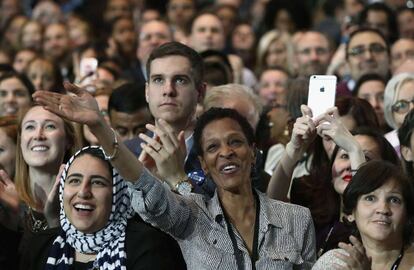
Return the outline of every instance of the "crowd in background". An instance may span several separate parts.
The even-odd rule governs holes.
[[[287,253],[282,259],[309,270],[319,257],[314,269],[331,269],[333,263],[347,265],[351,269],[388,269],[395,266],[405,270],[414,267],[414,191],[414,1],[406,0],[117,0],[0,0],[0,269],[44,268],[44,262],[29,254],[32,249],[41,250],[46,261],[70,254],[50,253],[48,248],[58,246],[54,240],[60,229],[45,238],[45,231],[62,227],[70,243],[76,251],[75,262],[89,262],[82,254],[98,254],[93,267],[108,259],[135,269],[128,256],[113,256],[115,247],[97,243],[81,234],[99,230],[79,229],[65,209],[64,188],[71,187],[69,165],[62,169],[61,164],[78,164],[71,159],[89,155],[97,159],[112,161],[118,155],[118,143],[126,146],[156,178],[169,178],[168,173],[183,180],[188,177],[191,191],[214,200],[216,189],[222,189],[216,176],[206,172],[207,165],[196,156],[205,156],[204,129],[217,119],[230,118],[237,122],[254,151],[249,175],[253,188],[273,199],[309,208],[313,232],[306,231],[297,257]],[[180,270],[186,262],[188,269],[199,263],[188,259],[185,237],[160,221],[147,217],[141,208],[134,206],[134,194],[126,200],[132,209],[110,211],[108,231],[124,233],[127,250],[138,249],[132,240],[150,241],[136,232],[142,230],[154,239],[154,256],[135,255],[134,259],[156,270],[172,264]],[[337,79],[335,106],[322,115],[314,115],[306,105],[310,75],[335,75]],[[117,172],[136,175],[119,164],[107,162],[114,200],[118,195]],[[260,262],[261,250],[250,250],[251,244],[233,220],[225,222],[235,226],[253,263],[257,260],[259,267],[273,265]],[[152,155],[167,145],[173,145],[175,150],[168,153],[169,160],[184,159],[172,169]],[[107,155],[111,134],[96,127],[95,110],[115,134],[114,155]],[[246,120],[255,136],[251,141],[242,120],[228,112],[213,111],[216,107],[233,109]],[[369,223],[380,223],[382,235],[390,229],[389,238],[372,235]],[[177,155],[181,138],[187,150]],[[54,101],[44,100],[41,91],[47,91]],[[96,244],[88,249],[79,248],[90,240]],[[176,182],[169,187],[184,196]],[[367,202],[386,200],[377,208]],[[254,194],[246,193],[256,208]],[[98,148],[80,149],[98,145],[103,146],[102,154]],[[144,185],[134,184],[137,190],[146,190]],[[223,269],[232,263],[222,259],[222,265]],[[224,195],[219,191],[219,201],[224,205]],[[367,209],[373,209],[372,217],[367,217]],[[173,210],[175,201],[166,199]],[[293,207],[292,212],[307,215]],[[87,116],[74,118],[77,112]],[[113,222],[115,215],[123,222]],[[161,137],[168,132],[170,140]],[[170,233],[171,237],[154,228]],[[220,260],[212,255],[209,260]],[[85,269],[78,265],[74,269]]]

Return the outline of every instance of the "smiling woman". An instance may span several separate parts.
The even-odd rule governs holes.
[[[385,161],[369,161],[359,169],[345,190],[343,198],[344,212],[348,222],[355,230],[355,237],[351,237],[351,244],[339,243],[339,249],[329,251],[320,258],[312,269],[331,269],[334,265],[344,267],[339,269],[409,269],[414,265],[414,248],[412,244],[414,220],[414,189],[412,183],[403,173],[399,167]]]
[[[59,195],[60,205],[60,223],[61,227],[46,231],[36,236],[24,255],[21,264],[21,269],[115,269],[185,269],[180,250],[175,242],[165,234],[153,228],[134,215],[131,205],[131,200],[126,183],[112,167],[101,148],[97,146],[90,146],[78,151],[67,163],[60,179]]]
[[[58,173],[60,165],[68,159],[80,146],[73,125],[69,122],[50,112],[45,110],[39,106],[34,106],[21,112],[19,116],[18,125],[17,149],[16,158],[16,188],[22,201],[28,206],[27,221],[27,229],[30,231],[37,231],[47,228],[47,223],[43,215],[46,202],[55,181],[55,178]]]
[[[0,76],[0,116],[16,115],[21,107],[29,106],[32,100],[31,95],[34,91],[34,87],[30,81],[25,75],[19,74],[15,72],[10,72],[4,74]]]
[[[208,200],[197,194],[178,196],[167,189],[145,171],[135,185],[133,208],[147,221],[165,230],[175,237],[182,248],[188,269],[310,269],[315,256],[313,226],[307,209],[298,206],[286,204],[272,200],[252,188],[250,173],[255,160],[254,134],[249,122],[233,109],[212,108],[198,118],[194,133],[194,146],[205,174],[213,180],[217,187],[213,198]],[[171,144],[178,144],[173,137],[169,143],[164,134],[169,128],[164,121],[159,121],[159,127],[153,131],[161,138],[162,144],[149,138],[142,137],[147,144],[142,145],[144,151],[153,157],[158,166],[163,166],[163,157]],[[178,189],[183,180],[177,182],[177,178],[165,176],[168,183],[177,183],[174,188]],[[176,168],[170,167],[170,173],[164,174],[173,176]]]

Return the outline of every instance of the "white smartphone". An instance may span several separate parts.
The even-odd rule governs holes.
[[[95,80],[97,75],[96,76],[98,65],[98,60],[95,58],[82,58],[80,62],[80,85],[86,87],[88,91],[93,92],[92,88],[90,89],[89,89],[93,81]]]
[[[333,107],[335,104],[335,100],[337,79],[336,76],[330,75],[311,75],[309,83],[308,102],[308,106],[312,111],[314,118],[326,112],[327,109]]]

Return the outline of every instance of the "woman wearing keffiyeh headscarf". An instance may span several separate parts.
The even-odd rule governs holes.
[[[44,262],[30,264],[36,257],[29,259],[29,265],[41,265],[29,269],[43,269],[47,270],[58,269],[66,270],[79,269],[111,269],[115,270],[134,269],[183,269],[183,261],[176,244],[171,242],[171,238],[144,223],[133,216],[127,184],[112,167],[105,157],[102,149],[96,146],[90,146],[82,149],[71,158],[66,165],[60,179],[59,195],[60,203],[60,228],[57,236],[47,243],[49,247],[46,256],[36,259]],[[34,253],[44,248],[33,242],[34,248]],[[21,268],[28,269],[26,265],[22,262]]]

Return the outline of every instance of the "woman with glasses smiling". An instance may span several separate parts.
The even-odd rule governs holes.
[[[394,130],[384,135],[387,139],[393,146],[399,154],[400,152],[400,143],[397,134],[397,130],[402,124],[406,115],[408,114],[410,110],[414,108],[414,74],[407,73],[403,73],[393,77],[387,84],[384,95],[384,115],[385,119],[389,126],[393,128]]]

